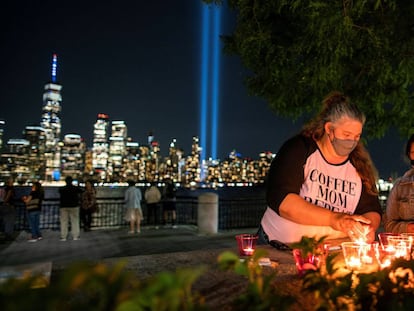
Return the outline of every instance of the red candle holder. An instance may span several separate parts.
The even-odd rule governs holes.
[[[241,234],[236,236],[236,238],[238,246],[239,255],[242,256],[249,256],[253,255],[255,250],[258,237],[257,235],[249,234]]]
[[[317,270],[321,264],[323,255],[321,254],[316,255],[310,253],[306,254],[305,255],[301,249],[293,249],[292,251],[299,277],[303,277],[307,270]]]

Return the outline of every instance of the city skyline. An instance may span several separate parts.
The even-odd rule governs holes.
[[[137,3],[133,1],[88,1],[79,8],[73,2],[63,1],[57,9],[53,1],[7,3],[7,16],[1,21],[4,46],[1,51],[0,63],[3,69],[0,75],[2,108],[0,117],[6,121],[5,138],[19,138],[26,125],[39,124],[42,108],[43,87],[50,77],[50,62],[52,53],[57,53],[59,58],[58,81],[62,86],[62,136],[71,133],[81,134],[89,147],[92,143],[93,125],[98,113],[107,113],[112,120],[124,120],[128,126],[128,135],[141,144],[146,142],[148,132],[152,131],[164,151],[172,139],[176,138],[179,146],[187,153],[191,150],[191,136],[199,136],[200,40],[201,1],[188,1],[182,0],[171,3]],[[218,133],[218,156],[221,160],[234,149],[246,157],[255,157],[262,151],[276,152],[285,140],[299,131],[303,120],[293,121],[278,117],[269,109],[263,100],[250,96],[243,84],[245,72],[237,57],[223,54],[220,71],[220,107]],[[383,178],[394,172],[401,174],[408,166],[403,160],[402,154],[404,141],[391,131],[384,139],[368,141],[368,148]],[[222,34],[231,33],[234,17],[224,8]]]

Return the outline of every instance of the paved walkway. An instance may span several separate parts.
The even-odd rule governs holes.
[[[136,256],[211,249],[232,248],[236,251],[235,235],[241,233],[255,233],[256,229],[243,229],[227,231],[209,235],[199,234],[197,227],[189,226],[178,226],[178,229],[166,228],[157,229],[144,227],[140,234],[129,234],[127,228],[115,229],[101,229],[88,232],[82,232],[80,240],[76,241],[70,239],[64,242],[59,240],[59,231],[43,230],[43,240],[33,243],[27,242],[28,233],[20,232],[12,242],[3,242],[0,246],[0,267],[45,262],[52,262],[54,269],[60,269],[75,261],[82,260],[98,261],[102,259],[121,257]]]

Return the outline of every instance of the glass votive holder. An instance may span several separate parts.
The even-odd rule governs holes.
[[[381,232],[379,233],[378,234],[378,238],[381,245],[382,249],[386,250],[389,244],[389,237],[397,236],[401,236],[400,235],[399,233],[385,232]]]
[[[411,260],[411,251],[413,243],[412,237],[408,236],[398,235],[400,236],[390,236],[388,239],[388,245],[387,249],[395,251],[394,255],[396,259],[397,258],[403,258],[407,260]]]
[[[341,243],[343,255],[346,267],[351,270],[369,270],[376,266],[377,262],[376,250],[378,247],[378,243],[374,243],[368,244],[369,243],[346,242]]]
[[[239,234],[241,235],[236,235],[236,238],[238,246],[239,255],[242,256],[252,256],[256,248],[256,244],[258,239],[258,236],[253,234]]]
[[[411,243],[411,259],[414,259],[414,233],[401,233],[401,236],[406,237],[408,237],[411,241],[412,245]]]
[[[376,256],[378,263],[380,269],[382,269],[390,266],[393,261],[396,257],[395,256],[395,250],[394,248],[389,246],[390,247],[383,248],[382,246],[378,246],[378,242],[377,241]]]
[[[321,263],[323,259],[323,254],[310,254],[312,253],[304,254],[304,252],[300,249],[293,249],[292,252],[297,270],[300,277],[304,276],[307,271],[310,270],[317,270],[320,266]]]

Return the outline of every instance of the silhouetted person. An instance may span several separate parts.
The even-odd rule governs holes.
[[[164,226],[166,226],[168,222],[169,218],[171,218],[171,220],[172,228],[176,228],[176,189],[174,184],[172,180],[167,178],[163,193],[163,218]]]
[[[84,226],[84,231],[90,231],[91,227],[92,219],[92,214],[97,211],[96,192],[92,182],[90,181],[86,181],[85,186],[85,190],[82,195],[81,214],[82,221]]]
[[[3,197],[3,201],[0,206],[1,208],[1,216],[3,223],[4,227],[5,241],[9,241],[13,239],[14,228],[15,218],[15,205],[14,207],[15,192],[13,184],[13,179],[9,178],[6,185],[4,189]]]
[[[73,185],[73,178],[69,176],[65,178],[66,186],[59,188],[60,198],[60,213],[61,233],[60,237],[61,241],[66,241],[68,237],[68,226],[70,220],[71,228],[71,232],[73,240],[79,240],[80,236],[79,212],[80,201],[80,197],[82,190],[78,187]]]
[[[29,195],[22,198],[26,205],[27,215],[30,227],[31,235],[27,242],[36,242],[43,239],[40,230],[40,216],[42,204],[44,197],[44,192],[43,188],[39,182],[33,183],[31,191]]]
[[[161,192],[154,183],[145,191],[144,196],[147,206],[148,218],[148,222],[152,221],[153,224],[155,229],[158,229],[158,215],[159,203],[161,199]]]

